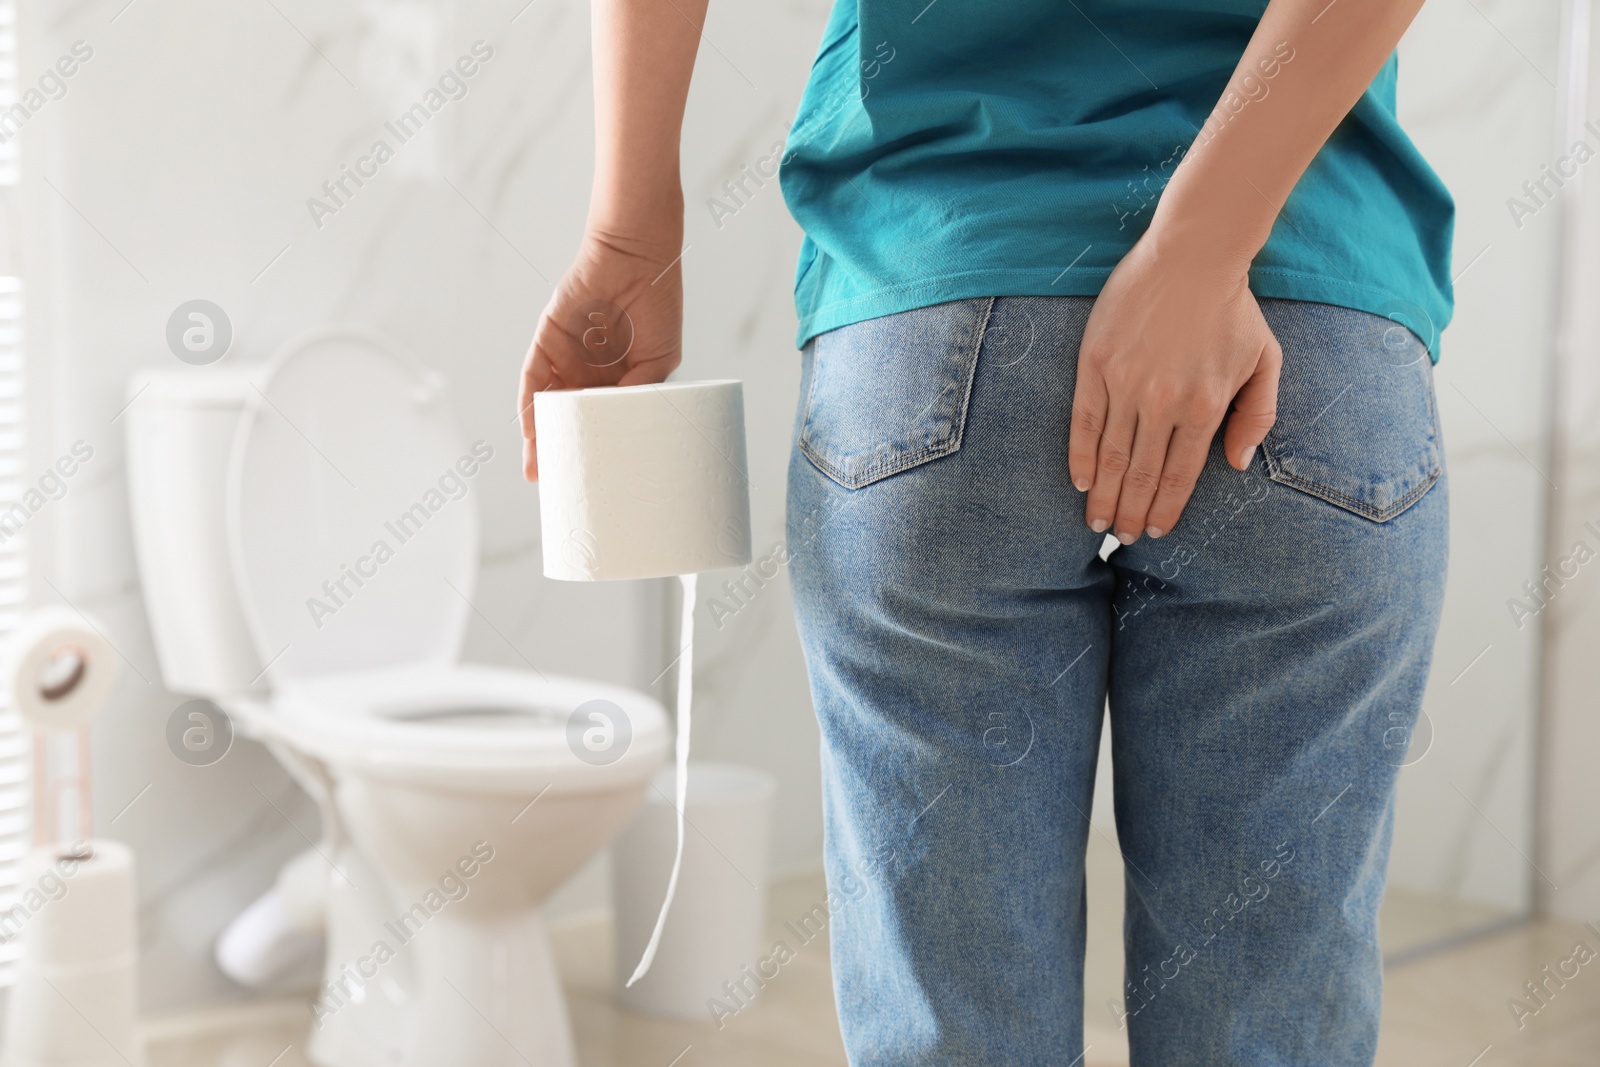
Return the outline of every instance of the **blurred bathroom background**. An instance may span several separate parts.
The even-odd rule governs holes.
[[[661,581],[568,585],[541,577],[537,492],[520,479],[514,386],[529,336],[583,229],[592,147],[588,5],[565,0],[0,0],[0,111],[32,89],[62,55],[79,61],[0,148],[0,492],[14,492],[81,440],[93,455],[0,552],[0,630],[29,606],[64,603],[101,619],[125,663],[115,694],[93,728],[95,825],[138,855],[141,1006],[155,1063],[299,1063],[307,993],[262,996],[232,983],[213,962],[217,936],[319,832],[317,807],[262,747],[242,738],[223,762],[199,768],[175,760],[164,731],[184,696],[163,690],[133,551],[121,417],[135,372],[174,365],[166,323],[181,303],[211,300],[232,326],[229,365],[263,361],[287,339],[325,323],[359,323],[397,340],[446,380],[466,435],[494,448],[473,486],[481,516],[480,568],[464,659],[619,682],[669,702],[675,634],[670,591]],[[1401,118],[1457,198],[1457,318],[1444,333],[1436,383],[1452,485],[1452,577],[1424,715],[1413,735],[1393,740],[1403,771],[1384,924],[1390,1002],[1380,1063],[1600,1064],[1600,973],[1588,968],[1522,1028],[1507,1003],[1600,920],[1600,566],[1558,572],[1578,543],[1600,545],[1600,172],[1584,165],[1600,146],[1600,53],[1586,0],[1430,0],[1401,46]],[[723,186],[782,143],[828,11],[826,1],[712,3],[691,92],[685,138],[685,377],[743,379],[756,558],[782,544],[785,467],[799,371],[791,286],[800,235],[771,179],[730,200]],[[772,923],[805,913],[822,897],[818,737],[782,572],[725,616],[702,612],[695,661],[695,756],[763,768],[778,779],[771,834]],[[608,855],[602,853],[550,905],[583,1064],[842,1064],[823,949],[809,947],[750,1011],[725,1025],[648,1020],[610,1002]],[[1118,1063],[1120,872],[1103,773],[1094,816],[1087,1063]],[[493,52],[454,99],[331,212],[307,208],[341,173],[475,41]],[[25,749],[14,715],[0,715],[0,885],[13,888],[28,826]],[[730,575],[703,576],[707,597]]]

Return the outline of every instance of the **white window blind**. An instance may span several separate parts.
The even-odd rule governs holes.
[[[20,278],[0,274],[0,514],[20,499],[25,487],[25,411],[23,350],[23,296]],[[29,741],[7,695],[0,689],[0,913],[17,902],[21,862],[30,845],[29,808]],[[27,531],[23,529],[0,543],[0,642],[12,635],[27,605]],[[0,0],[0,112],[18,101],[16,0]],[[14,197],[18,176],[17,137],[0,144],[0,205],[7,217],[7,229],[13,231],[17,216]],[[0,988],[13,985],[21,938],[0,942]]]
[[[24,418],[22,328],[22,295],[19,279],[0,275],[0,514],[20,499],[24,488]],[[16,904],[21,861],[29,847],[29,741],[7,693],[0,686],[0,913]],[[27,529],[20,530],[0,544],[0,641],[10,636],[20,621],[27,603]],[[13,938],[0,944],[0,988],[12,984],[20,938]]]
[[[18,40],[15,0],[0,0],[0,112],[18,103]],[[15,186],[18,177],[17,138],[13,136],[0,143],[0,186]]]

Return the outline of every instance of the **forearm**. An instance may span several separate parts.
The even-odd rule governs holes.
[[[1271,0],[1221,99],[1162,195],[1151,226],[1156,243],[1179,253],[1195,252],[1245,267],[1265,243],[1280,209],[1314,156],[1378,73],[1423,2],[1418,0]]]
[[[595,167],[589,214],[589,229],[619,241],[677,241],[681,235],[683,208],[679,162],[682,121],[707,0],[593,0],[592,25],[596,136]]]

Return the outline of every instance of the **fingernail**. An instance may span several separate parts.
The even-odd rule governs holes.
[[[1075,480],[1074,483],[1076,489],[1081,492],[1087,492],[1089,489],[1089,483],[1085,480]]]
[[[1095,519],[1090,522],[1091,529],[1096,533],[1101,533],[1105,532],[1109,525],[1107,521],[1103,519]]]
[[[1159,538],[1163,535],[1164,531],[1158,527],[1152,525],[1146,528],[1146,534],[1153,539]]]
[[[1256,451],[1256,446],[1251,445],[1242,451],[1240,459],[1240,464],[1241,468],[1248,468]]]
[[[1119,542],[1124,545],[1128,545],[1132,543],[1136,540],[1138,535],[1135,533],[1128,533],[1124,532],[1116,535]]]

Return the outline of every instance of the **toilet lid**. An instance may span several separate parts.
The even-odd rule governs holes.
[[[416,367],[370,331],[334,327],[290,342],[275,356],[251,392],[234,444],[228,483],[229,548],[246,620],[267,673],[278,681],[406,663],[451,662],[458,654],[473,590],[477,537],[474,476],[493,451],[480,442],[475,453],[458,433],[439,378]]]

